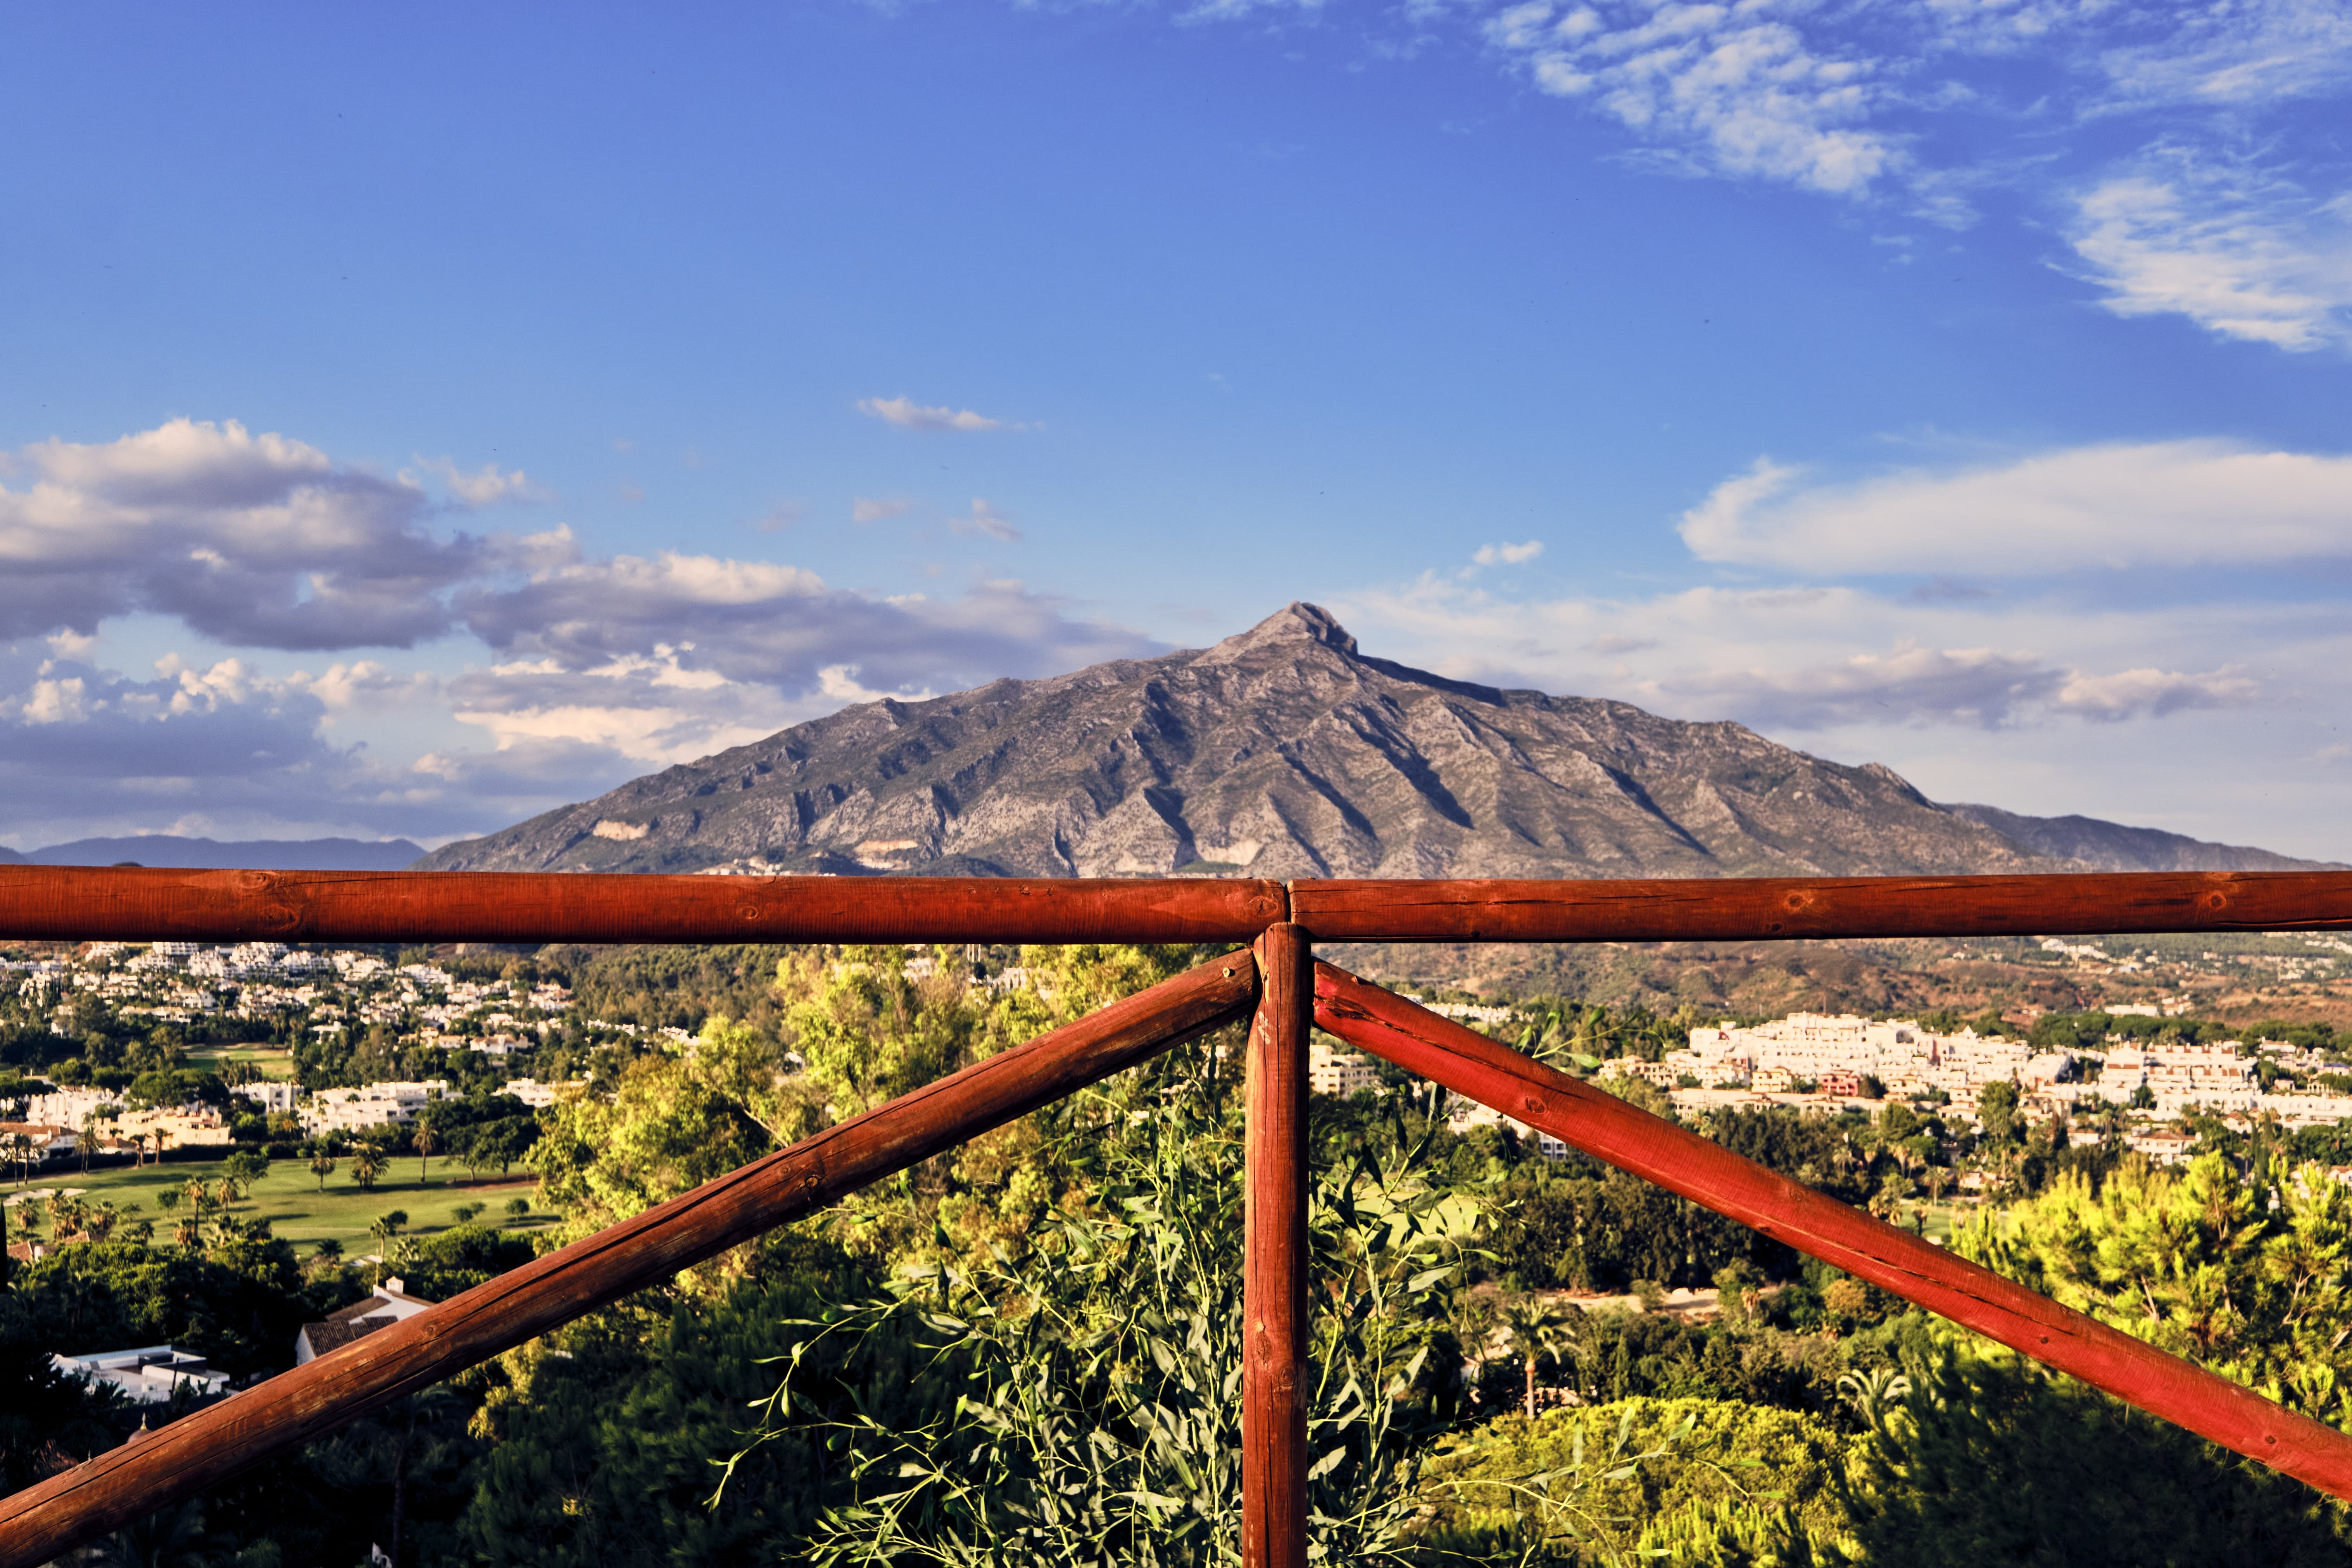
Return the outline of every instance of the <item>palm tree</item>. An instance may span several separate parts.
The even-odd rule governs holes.
[[[414,1128],[413,1140],[420,1159],[420,1183],[425,1180],[428,1173],[429,1154],[436,1148],[436,1140],[431,1125],[421,1121]]]
[[[1571,1318],[1531,1292],[1506,1300],[1497,1315],[1497,1332],[1507,1352],[1523,1363],[1526,1414],[1531,1419],[1536,1414],[1537,1371],[1540,1359],[1556,1352],[1565,1342]]]
[[[117,1223],[118,1213],[112,1202],[101,1201],[84,1214],[81,1220],[81,1228],[92,1242],[102,1243],[109,1239]]]
[[[387,1170],[387,1163],[382,1152],[373,1144],[362,1142],[351,1156],[350,1164],[351,1174],[363,1191],[372,1191],[373,1184]]]
[[[391,1240],[406,1222],[407,1216],[404,1211],[395,1210],[380,1216],[371,1223],[370,1229],[378,1243],[376,1275],[380,1282],[383,1263],[391,1248]]]
[[[1842,1395],[1873,1430],[1880,1430],[1887,1415],[1911,1393],[1912,1384],[1908,1377],[1885,1367],[1877,1367],[1865,1373],[1850,1372],[1841,1376],[1837,1384]]]
[[[185,1252],[194,1252],[202,1242],[203,1227],[200,1218],[193,1211],[180,1219],[173,1231],[173,1240]]]
[[[321,1146],[313,1154],[309,1163],[309,1168],[317,1179],[318,1188],[322,1194],[326,1178],[333,1173],[337,1167],[337,1161]]]

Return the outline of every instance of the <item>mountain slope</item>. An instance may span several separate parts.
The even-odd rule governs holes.
[[[425,857],[418,869],[705,870],[1089,876],[1189,872],[1269,877],[1611,877],[1932,873],[2080,869],[2077,862],[1925,797],[1885,766],[1829,763],[1734,725],[1670,721],[1622,703],[1474,686],[1366,656],[1325,610],[1298,604],[1207,649],[1100,665],[1052,679],[1000,682],[937,700],[866,703]]]
[[[2045,818],[2022,816],[1985,805],[1958,803],[1948,809],[1988,827],[2033,853],[2078,862],[2093,869],[2107,871],[2272,871],[2348,868],[2340,865],[2304,860],[2257,848],[2212,843],[2156,829],[2132,827],[2076,815]]]

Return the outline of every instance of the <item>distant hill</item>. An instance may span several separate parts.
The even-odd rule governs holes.
[[[23,853],[0,850],[7,862],[51,866],[110,866],[128,861],[152,868],[269,869],[397,870],[410,867],[425,854],[422,847],[405,839],[381,842],[336,837],[300,841],[222,841],[163,834],[121,837],[89,838]]]
[[[2266,867],[2312,864],[2077,818],[2053,821],[1936,805],[1885,766],[1833,763],[1773,742],[1736,723],[1675,721],[1620,702],[1475,686],[1366,655],[1326,610],[1297,603],[1214,647],[1103,664],[1048,680],[1006,680],[936,700],[865,703],[426,856],[418,869],[710,870],[1064,876],[1143,874],[1559,878],[2053,871],[2179,862],[2189,845],[2213,865],[2252,855]]]

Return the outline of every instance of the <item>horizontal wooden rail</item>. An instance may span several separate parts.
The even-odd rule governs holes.
[[[1245,942],[1284,917],[1285,895],[1278,882],[1194,879],[1118,879],[650,876],[605,874],[283,871],[0,867],[0,939],[158,941],[656,942]]]
[[[1291,919],[1311,931],[1317,942],[1603,942],[2314,930],[2352,928],[2352,872],[2309,873],[2167,873],[1826,879],[1711,879],[1568,881],[1300,881],[1290,884]]]
[[[2352,1498],[2352,1437],[2283,1407],[2244,1387],[2168,1354],[1539,1063],[1327,963],[1315,966],[1318,1025],[1350,1043],[1937,1313],[2149,1412],[2340,1498]]]
[[[1611,942],[2352,929],[2352,873],[2141,873],[1983,877],[1507,881],[1114,879],[640,876],[593,874],[184,870],[0,867],[0,940],[695,942],[1242,942],[1288,919],[1322,942]]]
[[[0,1501],[0,1568],[32,1568],[365,1413],[841,1197],[1204,1032],[1252,1014],[1259,985],[1253,954],[1238,951],[798,1142],[593,1237],[580,1241]]]

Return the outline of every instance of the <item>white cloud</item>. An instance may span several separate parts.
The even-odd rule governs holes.
[[[1542,542],[1531,540],[1521,543],[1492,543],[1481,546],[1474,554],[1473,559],[1479,567],[1499,564],[1522,564],[1541,556],[1544,549]]]
[[[963,534],[980,534],[1003,542],[1018,542],[1024,536],[1006,517],[983,499],[972,498],[969,514],[950,519],[950,526],[954,531]]]
[[[415,459],[418,468],[439,479],[454,502],[471,510],[501,502],[535,503],[553,500],[551,493],[530,483],[523,470],[503,471],[493,462],[470,472],[461,469],[450,458],[426,458],[420,456]]]
[[[2134,566],[2263,565],[2352,557],[2352,458],[2253,450],[2214,440],[2075,447],[1957,474],[1906,472],[1854,484],[1805,485],[1800,469],[1766,461],[1720,485],[1679,523],[1685,543],[1701,559],[1778,566],[1813,574],[1923,573],[2010,575]]]
[[[102,620],[145,610],[176,616],[196,630],[232,645],[291,648],[411,646],[448,628],[444,592],[460,580],[499,567],[509,542],[465,535],[436,536],[422,526],[430,506],[419,487],[332,462],[320,451],[278,434],[251,435],[240,425],[175,419],[152,430],[98,444],[40,442],[17,455],[36,479],[25,489],[0,489],[0,639],[69,631],[89,637]]]
[[[2121,316],[2178,314],[2219,335],[2300,352],[2352,343],[2352,196],[2315,199],[2284,176],[2170,146],[2153,151],[2125,171],[2110,174],[2077,195],[2069,238],[2085,276],[2105,289],[2104,308]]]
[[[1008,428],[1007,423],[968,409],[919,405],[906,396],[891,398],[867,398],[859,400],[856,406],[868,416],[904,428],[926,431],[982,432]]]
[[[859,496],[853,499],[851,514],[854,523],[863,524],[887,520],[903,515],[912,509],[912,501],[902,497],[873,498]]]
[[[819,689],[827,699],[846,705],[892,699],[910,701],[926,700],[935,694],[928,689],[890,692],[868,689],[857,681],[860,667],[854,664],[827,666],[819,671]]]
[[[1908,162],[1900,137],[1865,123],[1888,97],[1882,63],[1809,37],[1795,23],[1811,8],[1800,5],[1658,3],[1654,0],[1592,0],[1583,5],[1529,0],[1496,14],[1486,26],[1487,41],[1520,65],[1540,90],[1590,101],[1652,146],[1668,148],[1715,174],[1780,181],[1832,195],[1859,195]]]
[[[731,681],[717,671],[684,663],[693,647],[662,645],[647,656],[624,656],[584,669],[569,669],[549,660],[514,661],[475,670],[451,682],[457,721],[488,730],[500,752],[532,742],[565,742],[649,765],[675,764],[760,739],[814,713],[808,703],[789,701],[767,684]]]
[[[2052,695],[2053,707],[2087,718],[2113,721],[2146,715],[2158,717],[2189,709],[2247,706],[2260,696],[2260,686],[2233,667],[2200,674],[2187,674],[2147,668],[2127,669],[2103,676],[2073,675]]]
[[[2260,698],[2260,686],[2231,668],[2197,674],[2142,668],[2100,675],[2063,668],[2030,653],[2005,653],[1988,648],[1938,648],[1900,646],[1884,654],[1856,654],[1841,660],[1781,668],[1758,668],[1675,672],[1654,683],[1659,692],[1769,728],[1807,731],[1850,725],[1951,724],[1989,729],[2005,728],[2057,714],[2106,721],[2167,715],[2193,708],[2244,707]]]

